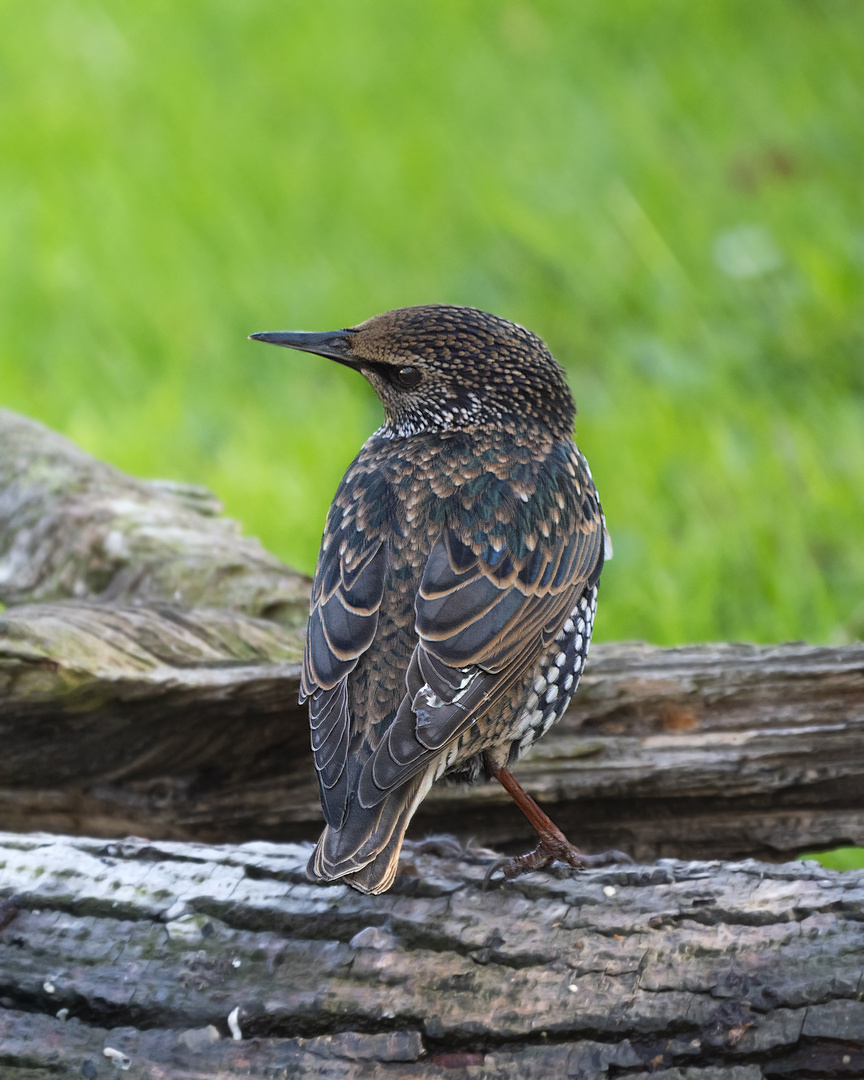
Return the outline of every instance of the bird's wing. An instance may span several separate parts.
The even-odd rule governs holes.
[[[362,534],[352,529],[355,544],[342,546],[331,530],[323,545],[314,581],[301,682],[301,701],[310,697],[310,728],[315,767],[318,773],[322,807],[328,824],[338,827],[343,822],[347,807],[346,773],[345,766],[352,734],[348,695],[348,677],[372,642],[377,628],[388,562],[388,547],[379,537],[364,544]]]
[[[449,744],[490,711],[496,701],[555,638],[585,590],[596,583],[603,563],[604,525],[593,487],[574,489],[579,498],[559,499],[557,514],[546,499],[529,499],[504,518],[517,519],[515,529],[486,532],[484,544],[467,517],[446,527],[430,552],[415,604],[418,641],[406,678],[407,692],[390,727],[362,769],[357,793],[361,806],[375,807],[388,793],[424,769]]]

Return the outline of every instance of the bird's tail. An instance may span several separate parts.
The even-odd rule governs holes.
[[[386,891],[393,883],[406,830],[415,810],[432,785],[433,773],[429,770],[391,792],[376,806],[367,809],[354,802],[349,808],[345,822],[339,829],[327,825],[307,866],[307,875],[312,881],[329,882],[341,880],[362,893],[377,894]]]

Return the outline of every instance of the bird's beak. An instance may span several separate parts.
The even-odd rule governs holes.
[[[250,339],[324,356],[355,369],[359,366],[351,354],[350,331],[341,330],[333,332],[260,332],[249,335]]]

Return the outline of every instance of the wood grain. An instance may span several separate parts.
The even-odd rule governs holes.
[[[864,1005],[860,1000],[864,879],[861,872],[831,873],[815,864],[665,862],[557,877],[539,873],[482,893],[485,858],[407,853],[393,891],[379,898],[308,884],[303,873],[309,846],[257,844],[221,847],[174,843],[124,842],[0,834],[3,891],[17,895],[17,912],[0,934],[0,1058],[10,1079],[19,1065],[32,1075],[115,1076],[105,1046],[126,1057],[131,1078],[224,1078],[237,1076],[444,1077],[463,1067],[471,1077],[635,1077],[698,1080],[859,1076],[864,1070]],[[241,1041],[229,1039],[228,1017],[236,1008]]]
[[[7,828],[220,841],[312,839],[321,822],[305,713],[298,705],[300,633],[232,611],[71,603],[20,606],[0,614],[0,687],[4,752],[0,760],[0,826]],[[710,645],[668,649],[635,644],[595,646],[580,690],[565,717],[517,767],[518,776],[576,842],[589,851],[618,847],[645,861],[659,857],[777,858],[864,841],[864,644],[841,647]],[[435,787],[415,818],[413,836],[446,830],[512,851],[530,840],[530,828],[502,790],[494,784],[468,788]]]
[[[0,408],[0,602],[8,605],[88,598],[103,603],[149,602],[227,608],[274,619],[288,625],[305,625],[310,582],[265,550],[257,539],[243,536],[238,523],[222,516],[219,500],[205,488],[173,481],[140,481],[90,456],[63,437],[34,421]]]

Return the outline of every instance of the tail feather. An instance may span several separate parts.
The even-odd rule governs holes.
[[[433,782],[434,770],[428,770],[393,791],[375,807],[365,809],[353,800],[343,825],[339,829],[327,825],[307,865],[307,875],[312,881],[329,882],[341,880],[362,893],[377,894],[386,891],[392,884],[397,871],[398,862],[407,827],[420,802],[426,795]]]

